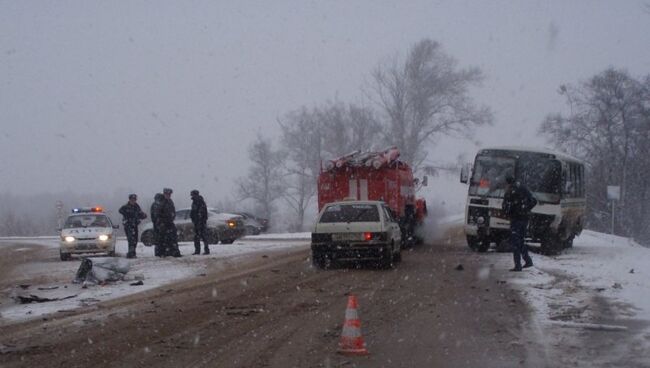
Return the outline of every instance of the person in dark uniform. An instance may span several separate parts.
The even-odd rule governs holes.
[[[177,235],[177,230],[174,223],[175,215],[175,205],[171,198],[173,191],[169,188],[165,188],[163,191],[163,201],[161,206],[159,222],[161,226],[160,230],[163,244],[162,249],[163,253],[162,256],[182,257],[181,256],[178,246]]]
[[[520,272],[524,268],[532,267],[533,263],[528,251],[527,245],[525,243],[525,233],[528,225],[529,215],[532,208],[536,206],[537,201],[527,187],[516,181],[511,174],[506,177],[506,189],[502,206],[505,215],[510,221],[510,229],[511,233],[510,240],[513,251],[514,268],[509,271]],[[522,268],[521,261],[522,256],[525,263]]]
[[[153,225],[153,234],[154,254],[157,258],[163,255],[162,249],[163,247],[163,242],[161,234],[160,213],[164,199],[164,195],[161,193],[157,193],[154,197],[154,201],[151,206],[150,211],[151,220]]]
[[[207,213],[207,206],[202,196],[200,195],[198,190],[192,190],[190,194],[192,200],[192,204],[190,213],[190,217],[194,226],[194,241],[195,251],[193,254],[197,255],[200,254],[200,245],[201,239],[204,243],[204,255],[210,254],[209,244],[206,235],[206,226],[208,214]]]
[[[147,216],[141,209],[137,202],[137,194],[130,194],[128,197],[128,202],[119,209],[119,213],[123,216],[122,224],[123,223],[125,233],[127,237],[128,247],[127,258],[136,258],[136,247],[138,240],[138,226],[142,219],[148,218]]]

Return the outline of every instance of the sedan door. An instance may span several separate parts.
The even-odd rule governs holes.
[[[401,230],[397,219],[393,215],[391,210],[386,205],[382,205],[384,215],[386,222],[386,230],[388,233],[389,238],[394,240],[396,244],[401,244]]]

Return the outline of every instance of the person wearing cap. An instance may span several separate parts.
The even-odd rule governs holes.
[[[198,190],[192,190],[190,194],[192,201],[190,216],[192,222],[194,226],[194,244],[195,250],[194,255],[200,254],[200,246],[201,239],[204,243],[204,255],[210,254],[209,244],[206,235],[206,227],[208,214],[207,213],[207,206],[202,196],[200,195]]]
[[[532,267],[533,263],[528,251],[525,241],[525,233],[528,225],[529,215],[533,207],[537,206],[537,201],[527,187],[516,181],[512,175],[507,175],[505,179],[506,181],[506,188],[502,208],[505,215],[510,221],[510,232],[511,230],[510,242],[513,250],[514,266],[510,271],[519,272],[524,268]],[[521,261],[522,256],[525,263],[522,268]]]
[[[163,199],[158,219],[160,224],[161,240],[162,243],[161,248],[161,256],[166,256],[181,257],[177,241],[177,230],[174,221],[176,213],[174,203],[171,197],[173,191],[169,188],[163,188]]]
[[[130,194],[128,197],[128,202],[119,209],[119,213],[124,217],[122,221],[125,233],[127,237],[128,247],[127,258],[136,258],[136,247],[138,240],[138,226],[142,219],[148,218],[147,216],[141,209],[137,202],[137,194]]]

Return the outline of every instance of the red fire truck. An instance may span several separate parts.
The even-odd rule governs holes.
[[[402,230],[402,238],[407,242],[412,243],[416,242],[415,233],[416,227],[422,224],[427,211],[425,199],[415,199],[416,186],[426,185],[426,175],[422,181],[414,178],[411,166],[399,160],[399,150],[394,146],[383,151],[377,152],[364,152],[356,151],[331,161],[326,161],[321,164],[321,172],[318,179],[318,204],[320,212],[325,204],[346,199],[363,200],[380,200],[386,203],[400,220],[400,226]]]

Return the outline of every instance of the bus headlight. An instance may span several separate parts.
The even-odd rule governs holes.
[[[103,234],[101,235],[99,235],[98,239],[101,241],[107,241],[110,237],[109,235]]]
[[[477,224],[482,225],[485,223],[485,218],[481,216],[477,218]]]

